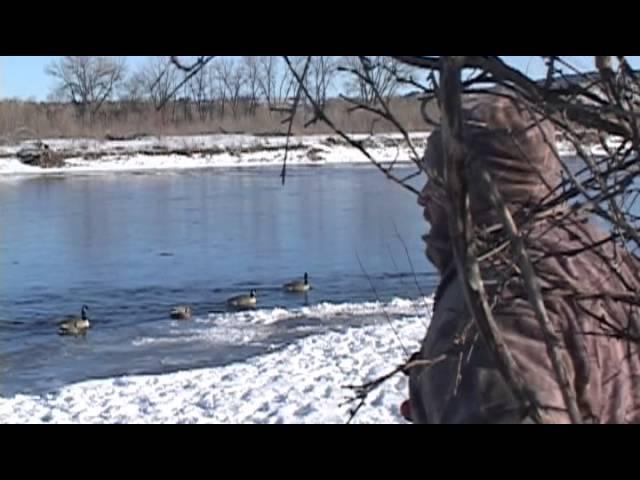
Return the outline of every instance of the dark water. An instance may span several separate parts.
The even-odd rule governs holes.
[[[283,188],[276,168],[125,174],[80,175],[1,180],[0,194],[0,395],[45,391],[73,381],[135,373],[153,373],[229,363],[276,348],[299,336],[372,319],[344,319],[329,326],[311,318],[265,325],[260,340],[242,339],[242,315],[233,336],[215,328],[217,317],[222,318],[227,297],[257,288],[260,310],[281,307],[289,310],[322,302],[352,303],[397,297],[414,298],[432,291],[438,279],[425,259],[420,236],[427,230],[414,196],[384,178],[372,167],[291,168]],[[78,313],[82,304],[89,305],[93,328],[85,338],[58,337],[55,322],[65,315]],[[283,293],[281,284],[308,271],[315,288],[305,297]],[[172,304],[192,304],[197,320],[189,322],[172,322],[167,315]],[[417,274],[419,291],[399,234],[404,241]],[[370,279],[362,273],[358,256]],[[253,323],[245,330],[259,328]]]

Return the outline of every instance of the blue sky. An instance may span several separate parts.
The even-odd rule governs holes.
[[[23,99],[33,97],[39,100],[45,100],[52,87],[53,81],[45,72],[45,68],[53,61],[60,58],[60,56],[4,56],[0,58],[0,98],[12,98],[17,97]],[[139,56],[126,57],[128,66],[134,68],[144,62],[149,57]]]
[[[45,67],[60,56],[5,56],[0,58],[0,98],[11,98],[15,97],[25,99],[32,97],[38,100],[45,100],[52,86],[52,81],[45,73]],[[544,70],[540,57],[526,56],[503,56],[505,60],[519,69],[536,76],[541,75]],[[569,57],[580,69],[593,69],[593,57],[581,56]],[[149,57],[137,56],[126,57],[128,66],[133,69],[143,63]],[[640,68],[640,56],[627,57],[634,68]]]

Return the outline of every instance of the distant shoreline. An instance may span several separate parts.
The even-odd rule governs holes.
[[[14,175],[76,173],[100,173],[152,171],[217,168],[234,168],[268,166],[282,166],[285,154],[286,137],[237,134],[215,134],[209,135],[166,136],[143,136],[125,140],[93,139],[84,138],[70,139],[47,139],[0,146],[0,176]],[[291,166],[309,166],[367,164],[372,163],[364,154],[337,135],[317,134],[289,137],[287,164]],[[370,135],[356,134],[350,136],[361,143],[375,160],[383,164],[412,164],[413,151],[400,133]],[[45,168],[23,163],[19,156],[29,149],[41,149],[45,145],[65,162],[63,167]],[[408,134],[417,155],[421,156],[424,151],[430,132],[422,131]],[[570,145],[558,141],[557,145],[560,156],[571,156],[576,154]],[[596,156],[603,147],[594,146],[590,148]]]
[[[59,139],[45,139],[40,142],[29,141],[18,144],[0,146],[0,174],[30,174],[106,172],[121,172],[132,171],[271,166],[281,165],[285,155],[286,137],[231,134],[213,135],[169,136],[162,137],[150,136],[127,140]],[[370,164],[368,158],[337,135],[319,135],[292,136],[288,142],[287,164],[305,166],[352,164]],[[351,137],[360,142],[375,159],[382,163],[411,163],[412,150],[401,134],[377,134],[373,136],[358,134]],[[29,149],[39,149],[45,145],[66,164],[62,167],[48,168],[25,164],[20,159],[21,153]],[[414,132],[409,135],[416,152],[420,155],[424,151],[429,132]]]

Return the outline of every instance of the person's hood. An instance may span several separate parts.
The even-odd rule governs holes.
[[[561,176],[561,168],[554,146],[555,134],[551,125],[511,98],[499,97],[488,94],[465,97],[463,110],[464,130],[464,145],[469,155],[468,162],[479,162],[490,174],[506,204],[512,212],[521,207],[534,205],[547,196],[559,183]],[[425,216],[431,225],[430,233],[426,238],[428,257],[442,273],[447,268],[453,256],[448,231],[448,223],[452,215],[445,201],[430,209],[425,208]],[[441,133],[441,129],[435,129],[429,138],[423,162],[429,178],[421,199],[423,205],[435,197],[445,198],[442,179],[444,162]],[[481,183],[471,178],[468,184],[472,217],[475,224],[495,224],[496,218],[488,193]]]

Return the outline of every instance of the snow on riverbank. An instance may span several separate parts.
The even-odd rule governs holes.
[[[145,137],[134,140],[113,141],[89,139],[60,139],[42,140],[56,154],[62,156],[67,164],[63,167],[46,169],[22,163],[18,157],[18,152],[34,143],[27,142],[17,145],[0,146],[0,174],[12,175],[146,171],[212,168],[232,168],[282,165],[286,137],[277,136],[228,135]],[[368,164],[370,159],[335,135],[293,136],[289,142],[288,165],[319,165]],[[400,134],[378,134],[373,136],[363,135],[353,135],[354,139],[362,142],[374,159],[384,164],[395,161],[401,164],[411,162],[412,150]],[[422,155],[428,138],[429,132],[416,132],[409,135],[418,155]],[[558,153],[563,156],[575,156],[575,149],[566,142],[557,142]],[[604,154],[601,146],[592,146],[592,154]],[[612,140],[612,147],[617,144]]]
[[[351,392],[343,387],[349,384],[360,384],[386,373],[407,359],[403,347],[414,352],[425,333],[431,299],[411,300],[396,299],[386,305],[365,304],[321,305],[314,307],[314,315],[335,318],[337,309],[344,314],[353,315],[374,310],[379,314],[384,310],[392,317],[392,324],[385,320],[372,325],[349,328],[342,332],[330,331],[297,339],[282,349],[252,358],[245,362],[234,363],[220,367],[188,370],[158,375],[144,375],[92,380],[66,386],[55,392],[44,395],[17,395],[11,398],[0,398],[0,423],[302,423],[344,423],[348,418],[349,405],[341,405]],[[399,413],[399,405],[407,396],[407,378],[399,374],[373,392],[355,419],[354,423],[405,423]],[[269,323],[269,312],[256,312],[255,322]],[[280,322],[283,312],[272,312]]]

